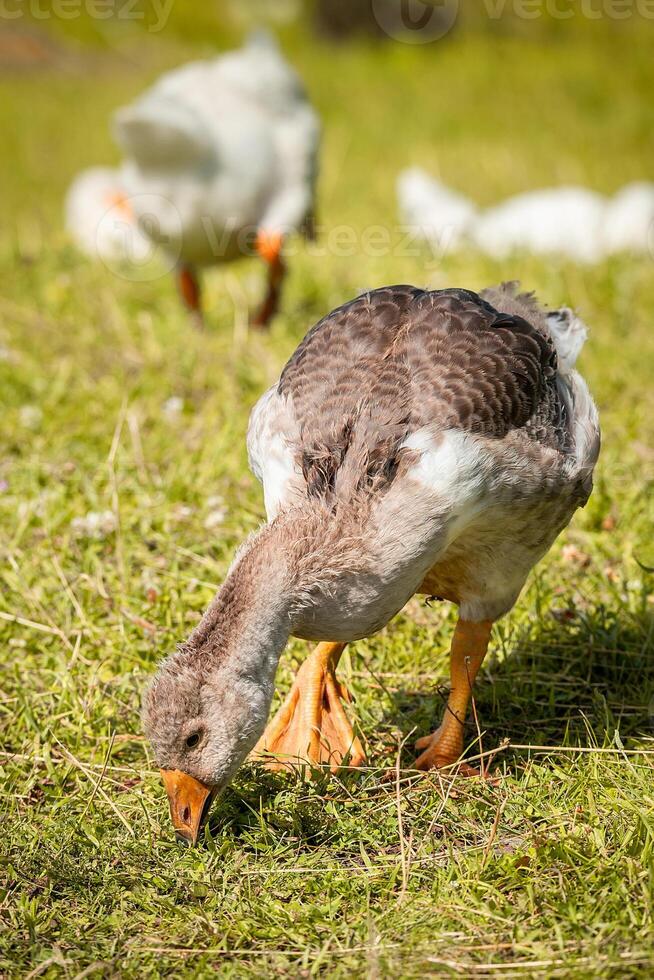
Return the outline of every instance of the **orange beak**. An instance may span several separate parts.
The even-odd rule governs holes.
[[[125,218],[131,222],[133,222],[135,217],[132,207],[126,195],[119,191],[107,194],[106,201],[110,208],[114,208],[122,214]]]
[[[197,841],[203,820],[207,814],[216,792],[215,789],[179,770],[165,770],[160,770],[168,797],[172,822],[178,838],[185,840],[189,844],[194,845]]]

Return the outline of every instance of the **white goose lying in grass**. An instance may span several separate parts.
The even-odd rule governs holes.
[[[654,184],[643,182],[626,185],[611,198],[581,187],[570,186],[537,190],[513,196],[495,206],[482,211],[466,198],[448,188],[417,167],[402,172],[398,178],[397,189],[399,208],[402,220],[413,227],[441,253],[472,244],[493,258],[504,259],[513,252],[525,251],[541,255],[559,254],[580,262],[596,262],[607,256],[623,251],[641,252],[654,251]]]
[[[420,168],[415,167],[403,171],[399,176],[397,182],[397,192],[402,220],[416,230],[437,248],[444,252],[460,247],[470,232],[477,218],[478,210],[472,201],[437,181]]]
[[[342,707],[349,698],[334,672],[345,644],[379,631],[416,592],[437,595],[458,604],[459,616],[451,651],[451,691],[441,727],[418,741],[417,769],[455,765],[463,750],[463,727],[472,684],[485,656],[493,622],[513,607],[528,574],[589,495],[599,447],[598,416],[588,388],[573,366],[587,330],[568,308],[547,313],[532,298],[508,285],[477,294],[460,288],[427,292],[411,286],[388,287],[369,292],[333,311],[309,331],[274,385],[255,406],[250,421],[248,448],[253,471],[262,480],[269,523],[243,545],[208,611],[186,642],[163,662],[144,700],[143,721],[165,780],[175,827],[182,836],[194,841],[212,796],[226,785],[253,747],[279,767],[304,760],[336,768],[348,755],[350,765],[361,764],[365,756]],[[285,704],[265,730],[279,658],[290,635],[323,641],[302,666]]]
[[[198,267],[232,260],[256,250],[268,265],[268,294],[254,323],[265,326],[277,309],[284,270],[282,251],[284,236],[297,229],[309,230],[313,213],[319,129],[317,118],[305,95],[298,78],[269,36],[256,34],[244,48],[205,62],[194,62],[165,75],[132,105],[118,111],[115,118],[115,136],[126,157],[122,172],[128,195],[146,233],[179,262],[179,286],[184,302],[198,317],[202,311],[196,271]]]
[[[560,187],[529,192],[514,196],[480,214],[471,230],[471,238],[480,249],[494,258],[502,259],[517,251],[526,251],[538,255],[560,254],[575,261],[592,263],[600,260],[604,254],[603,227],[607,200],[601,195],[580,187]]]

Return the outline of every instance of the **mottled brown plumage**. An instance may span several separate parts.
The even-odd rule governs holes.
[[[324,317],[307,335],[282,372],[278,392],[292,399],[300,434],[301,470],[311,495],[335,491],[346,495],[377,477],[391,479],[399,464],[402,442],[413,432],[424,427],[443,430],[452,428],[500,439],[515,430],[546,446],[564,451],[570,441],[565,411],[556,387],[557,354],[540,312],[536,314],[531,296],[516,296],[510,287],[493,292],[493,298],[514,307],[516,312],[499,312],[484,297],[460,288],[428,292],[409,286],[393,286],[364,294]]]

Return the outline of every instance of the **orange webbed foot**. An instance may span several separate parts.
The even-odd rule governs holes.
[[[361,766],[365,761],[364,750],[347,717],[342,702],[351,703],[350,695],[335,675],[335,664],[345,645],[324,643],[319,645],[309,658],[302,664],[289,694],[253,750],[252,758],[263,763],[268,768],[278,770],[300,768],[307,765],[327,766],[334,772],[344,764],[351,767]]]
[[[461,755],[463,748],[462,740],[449,738],[442,730],[443,725],[432,734],[419,738],[415,743],[415,748],[419,753],[413,764],[413,768],[423,771],[438,769],[447,770],[449,774],[455,774],[469,777],[482,775],[481,771],[461,760]]]

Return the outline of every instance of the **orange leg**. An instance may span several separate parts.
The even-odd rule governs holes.
[[[181,265],[178,270],[178,289],[185,308],[189,310],[194,320],[199,326],[203,326],[203,317],[201,303],[201,290],[198,278],[196,273],[192,267],[187,265]]]
[[[366,759],[359,739],[355,735],[343,707],[342,701],[350,702],[350,695],[336,677],[335,670],[346,643],[320,643],[300,668],[292,688],[280,709],[269,723],[263,735],[253,750],[253,757],[272,769],[299,768],[302,764],[327,765],[335,772],[349,756],[348,766],[361,766]],[[263,756],[275,756],[268,760]]]
[[[442,723],[436,732],[417,741],[415,747],[421,753],[415,761],[414,768],[425,770],[450,766],[460,758],[464,747],[463,737],[465,721],[474,681],[487,651],[492,625],[492,621],[471,622],[460,619],[457,624],[452,643],[450,663],[451,689]],[[472,775],[478,773],[469,766],[461,766],[464,773]]]
[[[282,255],[283,238],[280,233],[260,231],[257,236],[256,247],[258,253],[267,264],[268,272],[267,293],[259,312],[252,318],[252,325],[261,328],[267,328],[271,319],[278,311],[282,285],[286,270]]]

